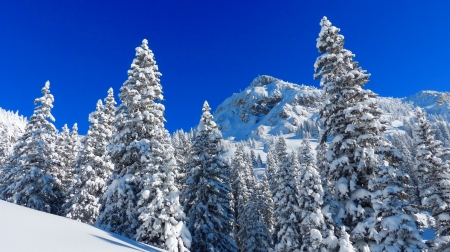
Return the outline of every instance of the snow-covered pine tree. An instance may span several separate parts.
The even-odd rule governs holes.
[[[112,117],[106,113],[114,113],[114,111],[106,111],[100,99],[96,106],[96,110],[89,115],[89,121],[91,124],[86,137],[85,142],[73,166],[77,174],[70,186],[67,193],[68,201],[63,205],[64,215],[69,218],[89,224],[94,225],[99,214],[100,204],[99,200],[106,190],[106,184],[113,170],[113,165],[110,161],[105,147],[111,139],[111,131],[107,120],[104,119]]]
[[[411,216],[403,211],[404,208],[388,209],[382,206],[386,204],[389,208],[394,205],[399,206],[406,204],[402,197],[401,180],[401,175],[395,166],[401,159],[382,135],[386,128],[380,117],[382,112],[378,107],[375,100],[376,95],[371,91],[361,89],[368,81],[369,75],[359,67],[357,62],[353,61],[354,54],[344,48],[344,37],[339,34],[339,29],[333,26],[325,16],[320,23],[322,28],[317,41],[317,47],[322,54],[317,59],[314,66],[316,73],[314,79],[321,78],[321,85],[325,94],[325,98],[319,112],[324,127],[321,142],[326,141],[327,135],[333,139],[329,144],[327,156],[329,163],[326,168],[327,178],[331,184],[333,195],[332,199],[340,206],[334,214],[336,225],[347,227],[348,229],[337,228],[343,232],[350,231],[350,240],[358,251],[374,250],[379,251],[390,249],[417,251],[424,246],[417,239],[419,234]],[[393,232],[394,226],[385,226],[390,221],[395,219],[399,220],[395,223],[403,230],[410,228],[408,232],[400,233]],[[383,196],[386,190],[391,191],[387,198]]]
[[[172,140],[172,144],[175,149],[175,158],[177,161],[177,169],[175,173],[175,181],[177,186],[182,193],[185,187],[185,183],[186,163],[189,158],[191,154],[192,138],[190,133],[182,130],[177,130],[173,135]]]
[[[431,243],[433,251],[443,251],[450,247],[450,162],[441,160],[444,156],[450,156],[450,149],[442,148],[442,142],[438,140],[434,140],[434,133],[431,129],[431,125],[427,119],[425,113],[418,107],[415,112],[417,119],[417,123],[414,129],[414,138],[416,145],[416,164],[414,168],[415,175],[419,182],[419,190],[422,206],[431,212],[436,221],[436,237]]]
[[[179,192],[174,183],[174,168],[176,164],[168,132],[164,127],[164,106],[156,101],[163,101],[162,88],[160,81],[161,74],[158,70],[153,52],[148,48],[148,42],[144,39],[141,46],[136,48],[136,56],[128,73],[128,80],[121,86],[119,97],[122,102],[117,111],[115,121],[116,131],[108,148],[115,169],[107,190],[101,201],[101,209],[96,225],[106,230],[118,233],[145,243],[171,251],[187,251],[186,246],[189,246],[189,234],[184,226],[184,215],[179,202]]]
[[[78,132],[78,127],[77,123],[74,123],[73,127],[72,125],[72,130],[70,133],[70,146],[72,147],[71,151],[72,155],[73,155],[71,159],[69,160],[72,166],[77,157],[78,154],[81,148],[81,140],[80,136]]]
[[[258,162],[257,157],[253,149],[252,149],[250,153],[250,156],[252,163],[253,168],[257,168],[258,166]]]
[[[0,172],[1,174],[1,169],[5,167],[8,161],[9,157],[13,152],[13,148],[17,140],[24,132],[26,125],[27,121],[25,117],[18,115],[18,112],[14,113],[10,111],[6,111],[0,108]]]
[[[275,197],[274,197],[276,193],[278,181],[277,183],[276,178],[276,174],[278,170],[277,157],[276,151],[275,148],[275,143],[271,142],[269,145],[267,154],[266,159],[267,159],[265,173],[266,173],[269,185],[269,189],[272,195],[273,200],[275,205]]]
[[[251,160],[245,152],[243,143],[239,143],[237,147],[231,162],[231,173],[230,177],[231,181],[231,186],[233,193],[234,205],[233,203],[236,223],[234,233],[239,234],[241,228],[244,223],[243,214],[245,207],[250,199],[254,183],[250,173],[253,168]],[[236,240],[238,246],[240,251],[242,251],[241,236],[237,235]]]
[[[320,175],[316,166],[316,160],[313,155],[311,145],[308,139],[304,137],[299,152],[300,167],[299,196],[300,216],[301,220],[300,225],[300,235],[302,243],[302,247],[301,251],[321,251],[333,247],[335,244],[326,244],[327,239],[322,239],[327,237],[330,232],[325,224],[325,219],[322,213],[321,208],[323,204],[324,192]]]
[[[257,168],[262,168],[263,166],[263,162],[260,154],[258,152],[257,159],[257,163],[256,161]]]
[[[276,152],[278,155],[278,170],[275,175],[275,179],[277,182],[274,198],[274,210],[275,224],[274,237],[275,251],[300,251],[301,247],[300,224],[299,194],[298,196],[296,173],[292,166],[292,157],[287,152],[286,140],[281,135],[276,143]]]
[[[249,189],[249,198],[241,213],[239,217],[240,227],[239,231],[237,235],[239,238],[239,251],[252,252],[266,252],[273,251],[273,247],[271,234],[261,215],[259,211],[258,198],[258,194],[252,186]]]
[[[257,196],[257,208],[262,217],[264,222],[266,225],[270,233],[273,233],[274,225],[274,219],[273,215],[274,209],[274,205],[272,197],[272,194],[270,190],[270,187],[266,173],[265,171],[261,179],[258,184],[256,198]]]
[[[57,166],[53,166],[57,169],[52,170],[51,174],[62,186],[63,191],[65,192],[71,182],[72,176],[72,170],[71,172],[72,166],[72,162],[75,157],[73,156],[69,128],[65,123],[61,131],[57,136],[55,150]]]
[[[231,206],[232,196],[232,192],[229,179],[229,168],[226,161],[220,156],[223,152],[221,144],[222,136],[210,112],[210,108],[207,102],[205,102],[202,109],[203,113],[198,128],[197,132],[193,140],[192,151],[192,155],[187,162],[186,175],[186,187],[182,195],[183,199],[185,212],[187,213],[189,229],[192,235],[192,239],[191,252],[211,251],[216,252],[237,251],[237,246],[234,240],[233,230],[234,220],[234,213]]]
[[[2,198],[10,202],[37,210],[55,214],[59,212],[62,202],[61,184],[52,177],[51,171],[55,169],[54,151],[57,132],[52,122],[54,118],[51,113],[53,106],[54,98],[50,91],[50,83],[48,80],[42,90],[43,96],[34,100],[36,105],[34,112],[27,124],[25,132],[18,140],[14,147],[13,154],[10,158],[8,166],[3,172],[0,181]]]

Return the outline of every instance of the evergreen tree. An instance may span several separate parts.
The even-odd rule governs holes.
[[[270,233],[273,233],[274,225],[274,219],[273,215],[274,209],[274,205],[267,176],[266,172],[262,175],[262,179],[259,181],[257,189],[257,208],[263,219],[263,220],[267,227]]]
[[[106,184],[113,170],[113,166],[109,159],[108,154],[105,147],[112,138],[109,122],[105,119],[115,115],[106,113],[114,113],[114,110],[106,110],[100,99],[96,107],[96,111],[89,115],[89,120],[91,125],[87,134],[83,148],[77,158],[74,165],[77,175],[71,184],[68,190],[68,200],[63,206],[65,215],[70,218],[92,225],[94,225],[99,213],[100,204],[99,200],[106,190]]]
[[[202,109],[203,113],[198,128],[197,132],[193,140],[192,151],[192,155],[187,162],[187,173],[186,188],[183,193],[184,209],[188,216],[188,221],[189,229],[192,235],[191,252],[212,251],[222,252],[229,251],[237,251],[237,247],[233,236],[234,214],[231,206],[232,194],[229,178],[229,168],[225,160],[220,156],[223,152],[221,144],[222,136],[210,112],[210,107],[206,101]]]
[[[187,161],[191,154],[192,138],[189,132],[185,132],[182,130],[177,130],[173,135],[172,140],[172,144],[175,149],[175,158],[177,162],[177,169],[175,173],[175,181],[178,188],[183,191],[185,187],[185,179]]]
[[[366,251],[370,249],[377,251],[389,250],[396,251],[408,250],[417,251],[424,246],[417,239],[419,234],[410,214],[403,211],[403,207],[406,203],[402,197],[401,180],[402,176],[394,166],[401,162],[401,157],[381,135],[387,129],[380,119],[382,112],[378,107],[375,100],[376,95],[371,91],[361,89],[368,81],[369,75],[359,67],[357,62],[353,61],[354,54],[344,48],[344,37],[339,34],[339,29],[335,27],[324,17],[321,22],[322,29],[317,40],[317,47],[322,54],[317,59],[314,66],[316,71],[315,78],[321,78],[321,85],[325,94],[325,98],[319,112],[324,128],[322,143],[326,141],[327,136],[332,137],[327,154],[327,158],[329,163],[326,167],[327,179],[331,183],[332,200],[339,206],[334,213],[336,225],[347,227],[347,231],[339,227],[341,232],[350,231],[350,240],[358,251]],[[397,217],[397,224],[403,230],[409,228],[409,232],[399,233],[393,233],[394,226],[385,226],[389,221],[393,221]],[[388,196],[382,194],[389,192]]]
[[[114,173],[109,182],[108,188],[101,200],[100,214],[96,224],[100,228],[123,235],[130,238],[171,251],[185,251],[189,243],[189,236],[184,227],[184,214],[179,203],[178,190],[174,183],[174,172],[175,161],[168,131],[164,127],[164,106],[156,101],[163,101],[162,88],[160,81],[161,74],[155,61],[153,53],[148,47],[148,42],[144,39],[141,46],[136,48],[136,57],[131,65],[132,69],[128,71],[128,80],[121,86],[119,97],[122,102],[117,111],[115,121],[116,130],[108,147],[112,161],[115,167]]]
[[[275,205],[274,209],[275,223],[274,237],[275,251],[300,251],[301,246],[300,233],[300,218],[299,198],[296,181],[296,176],[294,168],[292,166],[292,160],[287,151],[286,143],[284,137],[280,136],[276,144],[276,151],[278,154],[278,170],[275,176],[277,182],[277,186],[275,191],[274,200]]]
[[[266,158],[267,158],[265,172],[267,175],[269,186],[270,192],[271,192],[274,203],[275,205],[275,196],[277,188],[276,174],[278,171],[277,157],[275,149],[275,145],[274,143],[270,143]]]
[[[328,247],[322,243],[323,236],[325,236],[329,233],[326,229],[324,216],[322,215],[321,208],[324,196],[321,179],[316,167],[316,161],[312,153],[312,148],[308,139],[304,137],[299,153],[301,169],[299,188],[299,206],[301,210],[300,235],[302,243],[302,247],[301,251],[319,251],[323,248]]]
[[[239,240],[239,250],[247,252],[264,252],[273,251],[271,235],[259,211],[257,202],[254,200],[258,198],[254,190],[250,195],[249,199],[243,210],[240,217],[241,227],[238,234]]]
[[[51,121],[55,121],[50,111],[53,107],[54,98],[49,89],[51,84],[47,81],[42,90],[43,96],[39,98],[35,99],[36,106],[30,120],[27,124],[25,132],[18,140],[15,146],[7,168],[4,170],[0,179],[2,198],[13,203],[46,212],[56,214],[59,212],[62,201],[61,185],[52,175],[52,171],[57,169],[54,167],[55,161],[54,151],[57,131]]]
[[[231,162],[231,187],[233,192],[234,204],[234,210],[236,223],[234,232],[239,235],[241,227],[246,224],[242,222],[246,221],[245,220],[243,214],[245,207],[250,199],[253,187],[253,183],[254,181],[251,176],[252,168],[252,163],[249,157],[246,157],[246,154],[244,150],[244,144],[238,144],[233,158]],[[238,235],[236,239],[237,244],[240,250],[242,250],[242,246],[241,241],[242,236]]]
[[[71,176],[70,177],[71,171],[71,161],[73,157],[71,152],[72,148],[70,138],[70,133],[67,124],[64,125],[61,131],[57,136],[55,150],[57,166],[54,166],[55,169],[52,170],[51,174],[62,186],[64,192],[65,192],[70,182]]]
[[[414,138],[416,145],[416,157],[415,176],[419,182],[419,189],[422,206],[426,209],[431,211],[433,216],[436,220],[436,237],[431,243],[433,251],[443,251],[450,247],[450,185],[450,162],[441,159],[446,156],[450,156],[450,149],[442,148],[442,142],[438,140],[434,140],[434,134],[424,112],[419,107],[416,110],[417,123],[414,130]]]

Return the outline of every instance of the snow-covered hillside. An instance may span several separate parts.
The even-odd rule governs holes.
[[[0,251],[13,251],[17,252],[24,251],[44,252],[53,251],[78,252],[94,251],[98,252],[105,251],[111,252],[142,251],[163,251],[118,235],[106,232],[86,224],[62,217],[37,211],[0,200]]]
[[[302,131],[309,131],[314,136],[318,126],[318,110],[323,99],[321,90],[311,86],[293,84],[270,76],[262,75],[254,79],[249,86],[239,93],[235,93],[218,106],[214,113],[214,117],[222,132],[225,139],[239,141],[251,138],[265,142],[273,136],[281,134],[292,134],[302,137]],[[450,92],[422,91],[412,96],[404,98],[380,97],[376,98],[378,106],[384,111],[382,119],[387,121],[388,129],[387,134],[404,131],[403,123],[411,120],[414,116],[413,110],[417,105],[431,116],[441,116],[448,120],[450,116]]]
[[[405,102],[411,102],[414,106],[418,106],[422,108],[426,112],[429,114],[437,114],[443,117],[448,120],[450,119],[450,92],[439,92],[435,91],[425,90],[404,99]]]
[[[280,80],[270,76],[263,75],[254,79],[250,86],[241,92],[234,94],[228,98],[218,107],[214,113],[215,120],[219,125],[225,139],[232,137],[235,140],[244,140],[250,137],[255,138],[265,138],[266,135],[276,135],[282,133],[290,133],[295,131],[301,123],[309,119],[313,120],[317,115],[317,110],[320,103],[322,95],[320,90],[314,87],[294,84]]]

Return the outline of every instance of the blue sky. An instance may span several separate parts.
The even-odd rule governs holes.
[[[55,97],[53,113],[56,119],[55,125],[59,129],[65,124],[78,123],[82,134],[88,130],[88,114],[95,109],[96,100],[105,98],[109,87],[113,87],[116,95],[125,80],[137,46],[146,38],[163,75],[161,79],[165,98],[167,128],[171,132],[179,128],[188,129],[199,122],[203,101],[208,100],[213,110],[226,98],[246,87],[258,75],[267,74],[290,82],[318,86],[318,81],[313,80],[313,65],[318,53],[314,45],[320,29],[319,21],[324,15],[340,29],[346,40],[345,47],[356,54],[356,60],[372,75],[366,87],[383,96],[405,97],[424,89],[450,91],[449,35],[450,19],[450,1],[370,1],[223,1],[219,0],[177,1],[132,0],[128,1],[46,1],[3,0],[0,4],[0,84],[0,107],[18,112],[29,118],[34,110],[33,100],[38,97],[46,80],[50,80],[52,93]]]

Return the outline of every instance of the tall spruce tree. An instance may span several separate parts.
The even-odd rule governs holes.
[[[63,206],[65,215],[70,218],[92,225],[94,225],[99,213],[100,204],[99,200],[106,190],[106,184],[113,170],[113,165],[110,161],[108,154],[105,147],[111,139],[112,134],[110,122],[106,119],[114,116],[114,110],[106,110],[100,99],[96,106],[96,110],[89,115],[89,121],[91,125],[87,134],[85,142],[73,166],[77,175],[68,190],[68,200]],[[115,100],[109,101],[109,96],[104,100],[114,105]]]
[[[419,194],[422,206],[431,212],[436,221],[435,227],[436,231],[436,238],[431,243],[433,251],[444,251],[450,247],[450,169],[450,161],[443,160],[443,158],[450,155],[450,149],[442,148],[442,142],[438,140],[434,140],[434,134],[424,112],[418,107],[415,112],[417,119],[417,123],[414,129],[414,138],[416,146],[416,164],[414,168],[415,177],[419,183]]]
[[[168,131],[164,127],[164,106],[156,101],[163,101],[162,88],[160,81],[160,73],[152,52],[148,47],[148,42],[144,39],[141,46],[136,48],[136,56],[128,73],[128,80],[121,86],[119,97],[122,102],[117,111],[115,121],[116,131],[109,145],[110,156],[115,168],[107,190],[101,201],[102,205],[96,225],[106,230],[118,233],[145,243],[171,251],[186,251],[189,244],[189,236],[184,226],[184,215],[179,202],[179,192],[174,183],[174,172],[175,161]]]
[[[43,96],[34,100],[36,106],[34,112],[27,124],[25,132],[18,140],[14,147],[13,154],[10,158],[8,166],[4,171],[0,180],[2,198],[10,202],[37,210],[55,214],[59,213],[62,202],[61,184],[52,176],[52,171],[57,169],[55,166],[55,145],[57,132],[52,122],[54,118],[51,113],[53,106],[54,98],[50,91],[50,84],[48,80],[42,90]]]
[[[325,98],[319,112],[324,127],[321,142],[325,142],[328,136],[332,138],[328,149],[327,158],[329,162],[326,168],[327,178],[331,184],[330,190],[333,195],[332,199],[339,206],[334,213],[336,224],[347,229],[338,228],[343,232],[350,232],[350,240],[358,251],[401,251],[405,250],[416,251],[424,247],[411,215],[405,211],[403,206],[407,203],[402,196],[402,175],[395,166],[401,162],[401,157],[382,136],[386,127],[380,119],[382,112],[378,107],[375,100],[376,95],[371,91],[361,89],[367,83],[370,75],[359,67],[357,62],[353,61],[354,54],[344,48],[344,37],[339,34],[339,29],[333,26],[325,16],[320,23],[322,27],[317,40],[317,47],[322,54],[317,59],[314,66],[316,72],[315,79],[321,78],[321,85],[325,94]],[[387,225],[396,219],[396,225]],[[394,232],[399,226],[402,232]]]
[[[237,246],[234,240],[233,230],[234,220],[234,213],[231,206],[232,194],[229,178],[229,168],[226,161],[220,156],[223,152],[221,143],[222,136],[210,112],[210,108],[207,102],[205,102],[202,109],[203,113],[197,131],[193,140],[192,151],[192,155],[187,162],[186,175],[186,187],[183,193],[184,208],[188,218],[188,224],[192,237],[191,251],[195,252],[212,251],[216,252],[237,251]]]

